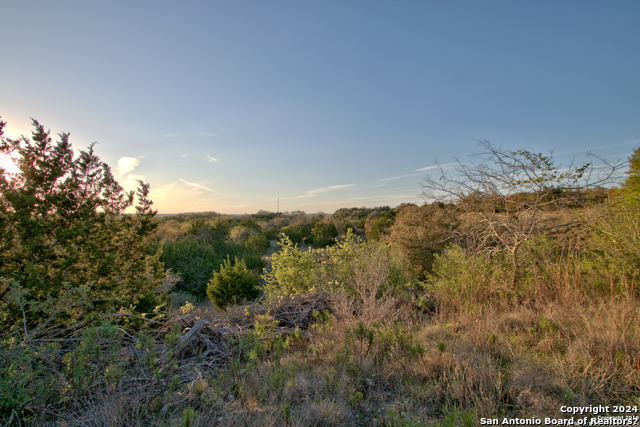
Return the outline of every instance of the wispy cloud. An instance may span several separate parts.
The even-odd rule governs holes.
[[[196,183],[192,183],[185,180],[181,178],[178,178],[179,180],[188,185],[196,188],[200,188],[211,192],[213,192],[215,191],[211,189]]]
[[[220,159],[212,157],[211,156],[207,154],[207,162],[219,162],[220,160]]]
[[[139,165],[139,161],[137,158],[127,157],[121,157],[117,162],[116,170],[119,175],[123,175],[128,173],[132,171]]]
[[[443,169],[447,169],[458,164],[459,163],[450,163],[446,164],[443,164],[430,166],[422,168],[416,170],[416,172],[431,170],[442,168]]]
[[[306,193],[310,195],[314,195],[320,193],[322,193],[333,190],[343,188],[354,186],[356,184],[345,184],[343,185],[337,185],[326,187],[324,187],[312,190],[308,190]]]
[[[450,164],[445,164],[429,166],[420,169],[416,169],[415,173],[408,174],[397,176],[379,179],[378,182],[386,182],[399,179],[410,177],[421,176],[425,174],[423,172],[440,168],[444,169],[448,169],[458,164],[459,163],[448,163]]]
[[[179,158],[180,156],[179,161],[184,161],[189,154],[190,153],[185,153],[187,154],[183,154],[179,156]]]

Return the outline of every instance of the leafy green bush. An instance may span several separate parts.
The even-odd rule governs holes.
[[[640,296],[640,290],[637,283],[640,276],[640,211],[636,209],[624,209],[610,209],[607,215],[600,218],[593,224],[591,243],[595,250],[591,257],[596,267],[592,273],[595,277],[599,277],[603,282],[610,283],[607,290],[613,294],[623,294],[627,296]]]
[[[275,240],[277,239],[279,234],[280,234],[280,230],[276,227],[271,227],[267,229],[264,234],[268,240]]]
[[[1,348],[3,356],[0,360],[0,419],[6,420],[15,411],[19,417],[26,421],[35,421],[35,417],[39,416],[47,406],[56,406],[63,402],[65,397],[60,394],[64,380],[59,373],[60,355],[60,344],[51,342],[47,343],[28,343],[10,338],[2,343]]]
[[[215,306],[222,309],[226,308],[228,304],[239,302],[244,299],[255,299],[259,294],[259,278],[250,271],[243,260],[239,260],[236,256],[233,266],[228,256],[221,266],[219,272],[214,272],[212,277],[207,286],[207,295]]]
[[[96,382],[105,379],[113,383],[117,384],[125,366],[119,353],[120,349],[119,341],[123,334],[115,324],[104,323],[97,326],[88,328],[83,331],[82,340],[75,348],[64,356],[64,361],[66,365],[66,378],[69,384],[69,392],[80,394],[90,393]]]
[[[250,238],[257,235],[257,231],[252,228],[245,226],[240,225],[233,227],[230,231],[229,235],[230,239],[236,242],[243,244]]]
[[[270,243],[265,234],[260,233],[255,235],[251,236],[246,239],[245,244],[248,248],[251,248],[260,251],[264,251],[270,247]]]
[[[456,245],[451,245],[441,254],[435,254],[435,261],[432,275],[427,279],[436,298],[443,308],[464,311],[473,311],[479,305],[484,305],[494,300],[500,300],[512,294],[513,290],[506,287],[511,273],[508,262],[497,257],[493,258],[484,253],[466,254],[462,248]]]
[[[342,234],[347,235],[348,233],[352,233],[352,234],[356,232],[356,228],[354,226],[352,222],[346,222],[344,225],[344,233]]]
[[[289,225],[281,228],[281,233],[285,235],[289,240],[295,244],[301,243],[303,239],[304,235],[302,228],[298,226],[293,225]]]
[[[328,223],[318,221],[311,232],[311,242],[314,246],[319,247],[325,247],[328,245],[334,244],[338,234],[337,228],[332,220]]]
[[[623,189],[626,194],[630,196],[632,207],[638,208],[640,204],[640,147],[636,147],[633,152],[633,153],[629,158],[629,169],[627,172],[627,178],[624,184]]]
[[[251,251],[247,251],[242,255],[242,259],[246,265],[248,269],[253,270],[257,270],[258,272],[262,271],[266,264],[262,259],[260,255]]]
[[[327,290],[344,290],[350,297],[363,298],[365,293],[368,297],[375,298],[395,293],[398,289],[413,283],[413,278],[405,274],[404,265],[402,259],[391,246],[361,241],[350,232],[347,237],[334,246],[322,250],[310,251],[301,251],[284,235],[280,242],[281,250],[272,256],[272,270],[264,275],[266,293],[271,299],[280,295],[290,295]]]
[[[460,219],[456,214],[452,207],[441,204],[435,203],[420,207],[413,205],[406,205],[398,210],[394,224],[389,229],[389,240],[393,241],[400,249],[408,260],[409,268],[419,277],[423,279],[431,272],[435,258],[434,254],[442,253],[447,244],[452,238],[452,230],[459,226]],[[368,237],[372,234],[368,232]]]
[[[195,295],[204,296],[206,292],[207,281],[210,279],[211,271],[215,270],[222,263],[223,259],[219,252],[211,245],[203,241],[198,240],[190,238],[163,243],[160,259],[164,264],[165,268],[170,268],[174,271],[180,274],[181,280],[177,285],[179,289],[191,293]]]
[[[187,234],[195,237],[196,239],[201,240],[213,245],[224,242],[228,238],[230,230],[230,222],[218,219],[212,222],[201,219],[197,219],[191,223],[189,228]]]
[[[393,226],[395,219],[395,211],[390,210],[380,215],[369,215],[365,224],[367,238],[371,240],[378,240],[382,238],[382,236],[388,234],[389,227]]]
[[[323,278],[323,268],[321,264],[316,263],[312,251],[300,251],[288,236],[283,234],[279,242],[281,249],[272,255],[272,268],[271,272],[265,273],[263,277],[266,283],[265,287],[265,291],[270,298],[274,298],[280,295],[290,295],[320,289],[324,283]]]
[[[238,226],[245,227],[249,228],[258,233],[262,231],[261,226],[257,224],[255,220],[251,219],[246,219],[240,222],[239,222]]]

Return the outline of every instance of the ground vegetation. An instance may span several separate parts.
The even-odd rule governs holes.
[[[46,269],[19,269],[15,260],[2,257],[2,277],[0,349],[0,421],[5,425],[152,425],[185,426],[213,425],[360,426],[474,426],[483,419],[512,420],[553,418],[559,425],[578,418],[560,408],[609,406],[609,412],[589,416],[615,415],[612,408],[624,405],[634,417],[640,403],[640,333],[638,215],[633,203],[638,196],[631,167],[622,186],[578,190],[572,187],[552,188],[563,173],[568,180],[585,179],[589,168],[555,169],[549,157],[523,151],[513,152],[498,149],[541,173],[526,179],[542,185],[528,190],[482,192],[462,175],[440,184],[459,183],[476,189],[452,200],[380,210],[344,209],[331,216],[259,212],[256,216],[230,216],[211,213],[162,217],[155,235],[157,248],[140,247],[140,259],[157,264],[154,254],[174,243],[206,245],[214,251],[202,259],[225,257],[202,278],[209,285],[211,301],[195,301],[189,293],[172,307],[148,314],[118,305],[118,311],[96,302],[83,280],[59,283]],[[262,272],[261,296],[256,295],[255,276],[247,262],[250,248],[229,235],[234,227],[246,227],[258,234],[293,226],[310,231],[333,220],[338,233],[335,245],[302,248],[285,233],[279,236],[279,250],[271,256],[271,270]],[[19,227],[10,221],[19,205],[9,205],[14,187],[4,173],[2,230],[12,239],[3,243],[4,253],[21,250]],[[180,283],[179,272],[170,269],[157,276],[162,292]],[[46,239],[31,248],[43,248],[48,260],[78,241],[70,238],[61,249],[49,250]],[[44,198],[24,198],[25,211],[36,218]],[[523,236],[529,236],[519,244],[517,280],[514,284],[513,245]],[[133,216],[122,224],[142,224],[149,206]],[[50,280],[55,293],[27,292]],[[85,258],[87,273],[99,268],[101,258]],[[491,172],[492,177],[515,182],[506,165],[503,172]],[[381,224],[376,237],[365,231],[377,221]],[[150,287],[156,276],[142,272]],[[638,149],[629,161],[637,161]]]

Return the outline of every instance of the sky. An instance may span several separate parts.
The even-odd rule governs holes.
[[[222,213],[254,213],[259,210],[276,211],[332,212],[342,207],[395,206],[403,202],[422,204],[420,181],[437,165],[465,161],[478,148],[476,140],[485,140],[508,149],[552,153],[559,165],[581,160],[587,149],[611,161],[627,158],[640,143],[640,7],[639,1],[355,1],[109,1],[4,1],[0,18],[0,112],[8,138],[31,134],[31,116],[53,133],[69,132],[74,149],[86,149],[93,141],[99,157],[110,165],[120,183],[131,190],[140,178],[151,185],[150,197],[159,213],[215,211]]]

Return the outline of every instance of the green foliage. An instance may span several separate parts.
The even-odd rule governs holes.
[[[99,326],[88,328],[83,331],[82,341],[71,351],[64,356],[66,367],[66,375],[70,387],[70,391],[74,393],[89,393],[96,381],[104,378],[110,382],[118,383],[123,367],[123,363],[119,355],[120,346],[118,341],[123,334],[116,325],[104,323]]]
[[[270,243],[265,234],[260,233],[249,237],[246,239],[245,244],[248,248],[254,249],[260,251],[264,251],[270,247]]]
[[[164,264],[165,268],[170,269],[180,274],[181,279],[177,286],[180,289],[198,296],[204,296],[206,292],[206,285],[211,276],[211,272],[219,267],[223,260],[222,256],[219,253],[213,246],[204,241],[193,238],[186,238],[170,242],[165,242],[162,247],[162,252],[160,259]]]
[[[243,253],[242,258],[246,265],[248,269],[252,270],[258,274],[266,265],[259,254],[249,249]]]
[[[3,171],[0,180],[0,276],[12,279],[29,291],[29,298],[38,301],[59,297],[66,285],[77,287],[89,284],[94,311],[112,310],[136,305],[161,283],[164,271],[159,261],[160,253],[148,254],[156,224],[148,195],[150,186],[141,182],[137,192],[138,202],[135,215],[123,214],[134,202],[134,192],[127,193],[115,180],[108,165],[102,162],[95,154],[92,146],[75,158],[68,134],[61,134],[58,142],[54,145],[47,131],[34,119],[35,130],[31,140],[24,137],[13,139],[6,138],[3,133],[5,123],[0,121],[0,153],[17,157],[18,173],[11,175]],[[33,311],[31,321],[39,316]]]
[[[236,352],[237,360],[240,363],[245,363],[248,368],[257,368],[261,362],[269,362],[274,366],[278,366],[284,353],[289,349],[291,339],[286,339],[275,332],[279,322],[268,315],[257,315],[255,318],[254,329],[247,331],[246,336],[239,336],[233,339],[231,343]]]
[[[627,195],[631,196],[631,204],[637,208],[640,204],[640,147],[636,147],[629,159],[629,168],[627,172],[627,176],[623,188]]]
[[[265,281],[265,293],[271,298],[275,298],[280,295],[292,295],[309,291],[321,290],[323,284],[322,277],[323,267],[315,262],[313,254],[310,250],[305,252],[297,249],[297,245],[292,242],[287,235],[282,235],[279,243],[280,247],[280,251],[273,254],[272,259],[272,268],[271,272],[265,273],[263,277]]]
[[[477,305],[483,305],[494,300],[510,295],[511,291],[504,287],[495,289],[494,284],[507,283],[510,272],[509,268],[504,266],[504,261],[500,262],[500,258],[495,259],[483,253],[471,254],[466,254],[460,246],[452,245],[443,251],[442,255],[436,254],[433,273],[427,280],[441,306],[454,310],[473,311]]]
[[[300,244],[305,236],[303,231],[301,227],[296,225],[288,225],[281,229],[280,233],[285,235],[289,240],[295,244]]]
[[[419,329],[410,327],[399,320],[389,323],[382,320],[367,326],[360,321],[356,326],[347,325],[343,340],[335,351],[335,359],[347,373],[355,375],[357,384],[365,374],[372,376],[387,375],[391,372],[409,379],[421,365],[424,367],[427,352],[424,346],[420,343],[416,333]]]
[[[218,219],[213,222],[200,218],[193,221],[190,225],[187,234],[212,245],[220,244],[228,238],[230,231],[230,222],[224,220]]]
[[[21,286],[17,283],[0,277],[0,291],[5,296],[0,303],[0,315],[8,327],[2,330],[0,336],[5,335],[25,341],[30,341],[38,339],[44,336],[61,323],[67,325],[80,324],[87,318],[86,313],[91,304],[90,296],[91,290],[89,286],[73,287],[69,284],[65,284],[56,297],[48,296],[45,300],[41,301],[31,297],[32,291]],[[14,313],[19,313],[20,320],[13,319]],[[29,319],[39,319],[38,323]]]
[[[352,233],[348,235],[336,245],[325,250],[323,254],[331,260],[326,266],[326,276],[329,283],[333,284],[332,289],[340,289],[344,291],[350,296],[360,300],[370,298],[379,298],[383,296],[398,295],[401,290],[406,287],[415,287],[415,279],[407,269],[402,256],[394,246],[377,242],[363,241]]]
[[[271,227],[267,229],[264,234],[268,240],[276,240],[278,237],[280,233],[280,230],[276,227]]]
[[[594,264],[593,275],[608,283],[609,292],[613,294],[640,295],[637,283],[640,273],[640,210],[623,208],[624,209],[610,209],[608,214],[598,219],[592,228],[591,245],[595,250],[591,257]]]
[[[494,146],[488,141],[478,141],[483,151],[474,155],[476,162],[458,163],[452,175],[440,169],[439,177],[426,177],[423,182],[423,195],[425,199],[454,204],[465,220],[463,226],[455,232],[469,251],[491,253],[501,252],[508,255],[512,263],[511,288],[517,288],[525,267],[519,257],[521,247],[533,237],[555,228],[568,227],[578,223],[572,218],[563,221],[558,218],[554,223],[549,223],[547,213],[564,209],[568,206],[579,207],[582,201],[576,197],[582,190],[608,184],[621,164],[602,164],[597,167],[591,162],[579,166],[572,164],[565,168],[555,164],[552,155],[546,156],[525,150],[510,151]]]
[[[281,250],[272,256],[272,270],[263,276],[266,283],[265,292],[271,299],[281,295],[293,295],[308,292],[314,292],[330,290],[343,290],[351,297],[362,298],[366,295],[375,298],[391,293],[413,282],[412,276],[406,274],[401,257],[394,254],[391,246],[375,243],[363,242],[353,235],[349,234],[336,245],[320,251],[301,251],[284,235],[280,242]]]
[[[257,224],[255,220],[251,219],[245,219],[238,224],[238,226],[242,227],[246,227],[256,232],[257,233],[261,232],[262,229],[261,229],[260,225]]]
[[[161,246],[157,243],[157,247],[162,247],[162,252],[160,258],[166,268],[180,274],[180,281],[176,284],[177,290],[188,292],[201,298],[206,295],[207,284],[211,277],[211,272],[218,269],[227,256],[242,258],[249,269],[262,269],[264,264],[257,249],[252,248],[233,241],[223,242],[218,240],[214,245],[205,240],[190,236],[182,239],[164,242]]]
[[[257,235],[257,231],[252,228],[245,226],[239,225],[234,227],[230,230],[229,237],[234,241],[243,244],[251,237]]]
[[[259,277],[248,270],[244,260],[240,260],[236,257],[232,266],[228,255],[227,258],[221,266],[219,272],[214,272],[212,278],[207,286],[207,295],[215,306],[222,309],[226,308],[229,303],[238,303],[245,299],[255,299],[259,294]]]
[[[387,205],[383,207],[368,208],[364,207],[358,208],[343,208],[336,210],[332,216],[335,221],[352,222],[357,221],[360,229],[364,229],[367,219],[370,215],[374,216],[383,215],[391,210]]]
[[[400,249],[407,259],[411,270],[419,277],[423,279],[432,271],[435,254],[441,254],[451,237],[451,233],[461,222],[452,206],[446,206],[442,204],[435,203],[420,207],[413,205],[407,205],[398,211],[394,224],[389,230],[389,239],[398,245]]]
[[[265,211],[260,209],[257,213],[252,215],[256,220],[263,221],[268,221],[273,219],[277,217],[278,215],[277,213]]]
[[[383,418],[381,425],[385,427],[427,427],[427,424],[422,422],[416,421],[410,418],[405,418],[400,415],[396,409],[390,408],[388,411],[388,415]]]
[[[462,408],[454,405],[449,405],[444,408],[442,421],[436,425],[439,427],[472,427],[478,424],[477,420],[477,416],[474,411],[463,410]]]
[[[344,235],[347,235],[348,233],[352,233],[352,234],[356,232],[356,229],[351,222],[346,222],[344,225]]]
[[[49,405],[60,405],[65,398],[58,393],[63,383],[63,378],[59,373],[59,343],[28,343],[10,338],[1,343],[2,356],[0,360],[0,418],[6,418],[15,410],[24,420],[29,420],[38,415],[42,409]]]
[[[369,216],[365,225],[368,240],[378,240],[388,233],[389,228],[394,224],[395,220],[395,211],[390,210],[381,215],[377,214],[377,212]]]
[[[311,242],[314,246],[319,247],[325,247],[334,244],[338,234],[337,228],[332,220],[327,223],[321,221],[316,223],[316,224],[311,232]]]
[[[180,427],[191,427],[196,426],[198,415],[197,411],[191,407],[186,407],[182,412],[182,417],[180,425]]]

